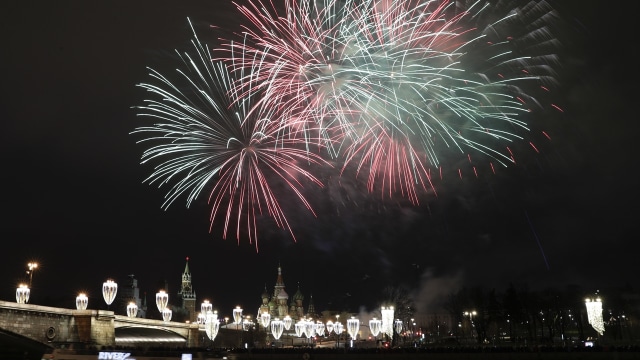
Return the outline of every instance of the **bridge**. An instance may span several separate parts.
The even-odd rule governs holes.
[[[129,317],[120,315],[115,315],[113,311],[103,310],[78,310],[2,301],[0,299],[0,331],[5,338],[11,338],[18,341],[51,347],[57,347],[64,345],[81,344],[95,346],[134,346],[145,345],[183,347],[198,347],[205,341],[198,324]]]

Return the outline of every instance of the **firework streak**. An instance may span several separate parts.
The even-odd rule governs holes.
[[[506,166],[516,161],[512,146],[523,142],[538,151],[531,135],[536,116],[561,109],[546,100],[556,84],[555,72],[560,59],[554,54],[559,45],[552,32],[557,15],[547,3],[534,1],[515,6],[513,1],[482,2],[363,0],[328,0],[306,1],[284,0],[282,9],[267,1],[236,4],[241,16],[242,31],[227,39],[219,39],[210,55],[196,39],[197,59],[182,57],[191,73],[180,73],[193,88],[185,93],[155,71],[151,75],[159,85],[140,84],[162,99],[139,108],[149,111],[139,114],[160,119],[159,125],[138,128],[136,132],[155,135],[144,141],[161,141],[144,153],[143,160],[164,159],[148,180],[162,182],[176,181],[168,195],[166,206],[183,193],[188,193],[188,204],[211,182],[212,223],[226,201],[225,236],[231,216],[236,218],[238,238],[240,222],[247,223],[251,240],[257,239],[255,216],[265,208],[281,227],[290,228],[269,186],[269,177],[262,167],[285,181],[307,208],[312,209],[301,193],[301,179],[322,186],[308,169],[296,164],[326,165],[330,161],[340,164],[342,176],[366,176],[368,192],[380,191],[382,197],[402,196],[417,205],[422,194],[433,193],[433,170],[440,172],[443,165],[455,166],[461,159],[471,162],[472,156],[495,172],[495,166]]]

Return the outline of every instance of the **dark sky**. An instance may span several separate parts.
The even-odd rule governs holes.
[[[425,197],[419,206],[381,201],[363,193],[353,179],[331,180],[324,192],[307,194],[318,213],[318,219],[297,210],[289,214],[297,242],[270,228],[261,229],[259,251],[245,240],[223,239],[218,228],[209,234],[209,210],[204,197],[187,209],[181,200],[165,211],[160,208],[166,191],[141,183],[151,170],[139,164],[142,149],[129,133],[140,124],[131,106],[141,105],[146,95],[136,84],[147,80],[146,66],[164,65],[173,49],[187,49],[191,35],[186,18],[192,18],[201,39],[216,39],[208,25],[237,26],[232,5],[225,0],[193,1],[101,1],[34,2],[10,0],[2,4],[2,99],[0,103],[2,180],[0,300],[14,301],[16,285],[24,279],[27,261],[41,263],[33,278],[32,303],[73,305],[78,291],[89,292],[91,308],[105,308],[100,292],[102,282],[111,277],[124,284],[129,274],[135,274],[143,291],[154,294],[165,280],[171,294],[176,292],[188,256],[198,299],[210,299],[219,312],[230,312],[235,305],[257,310],[264,287],[272,290],[280,263],[289,295],[299,286],[308,297],[312,293],[316,308],[374,306],[384,286],[407,286],[420,304],[428,304],[465,286],[504,289],[510,282],[536,288],[578,285],[586,292],[627,283],[637,288],[637,157],[632,147],[638,132],[635,89],[637,71],[630,11],[613,8],[603,1],[562,1],[555,5],[574,32],[561,52],[565,67],[561,72],[564,115],[551,127],[553,142],[539,156],[487,178],[449,177],[438,183],[438,197]]]

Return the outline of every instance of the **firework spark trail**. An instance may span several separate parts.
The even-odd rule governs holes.
[[[281,121],[277,110],[253,106],[252,99],[257,93],[251,92],[251,96],[238,98],[239,92],[230,86],[236,82],[222,63],[212,61],[210,51],[197,39],[194,29],[193,53],[178,54],[184,63],[184,68],[177,71],[180,82],[173,82],[158,72],[150,69],[151,82],[138,85],[151,93],[154,99],[147,100],[145,105],[137,107],[139,116],[155,119],[154,125],[137,127],[131,134],[142,134],[146,137],[139,143],[151,143],[142,155],[142,163],[159,162],[145,182],[163,185],[172,183],[163,206],[164,210],[184,194],[187,198],[187,208],[200,194],[204,188],[215,182],[209,194],[211,209],[210,223],[212,228],[219,215],[224,217],[223,239],[235,221],[235,236],[239,242],[244,231],[258,251],[258,218],[264,213],[268,214],[279,227],[287,229],[295,241],[294,235],[271,185],[281,180],[313,214],[313,209],[301,192],[304,182],[324,186],[305,166],[312,165],[329,165],[320,156],[305,149],[305,138],[287,126],[296,121]]]
[[[185,67],[177,72],[181,85],[151,69],[152,83],[138,84],[155,97],[139,108],[141,116],[160,120],[156,124],[137,128],[134,132],[148,137],[140,142],[151,144],[142,156],[143,163],[160,162],[145,182],[171,185],[163,209],[185,194],[188,207],[209,184],[214,184],[209,194],[212,228],[217,217],[224,217],[224,238],[234,222],[237,240],[245,230],[257,249],[258,219],[265,213],[295,238],[272,187],[274,181],[283,182],[307,208],[314,212],[302,194],[303,183],[322,184],[306,166],[338,164],[342,175],[366,176],[368,192],[379,191],[383,198],[399,195],[418,205],[422,194],[435,193],[431,172],[443,179],[443,168],[451,165],[462,179],[463,169],[456,165],[461,160],[468,164],[477,178],[483,160],[494,174],[496,165],[505,166],[516,163],[516,143],[529,144],[533,151],[540,151],[531,136],[536,114],[561,108],[540,100],[539,93],[553,91],[557,46],[550,24],[557,18],[545,1],[532,1],[515,8],[510,1],[464,3],[445,0],[284,0],[282,10],[269,1],[256,0],[236,7],[244,21],[241,32],[228,39],[219,39],[212,53],[194,36],[195,54],[179,54]]]
[[[283,11],[258,1],[237,8],[247,20],[241,41],[224,43],[216,50],[220,61],[234,60],[231,67],[234,74],[252,68],[237,78],[237,86],[245,96],[261,91],[260,105],[270,108],[280,108],[288,114],[283,119],[296,118],[307,137],[323,143],[333,157],[341,156],[345,166],[354,161],[359,172],[368,171],[368,188],[372,191],[378,178],[382,178],[383,193],[399,193],[417,202],[417,188],[430,189],[429,165],[438,168],[452,156],[467,156],[471,151],[505,166],[516,161],[508,146],[528,137],[531,125],[525,119],[529,113],[551,107],[537,102],[535,95],[541,85],[548,89],[554,80],[553,66],[557,60],[552,51],[557,45],[547,24],[554,20],[553,11],[546,3],[533,1],[512,9],[502,2],[491,4],[480,1],[460,9],[452,1],[416,1],[344,0],[302,1],[286,0]],[[309,129],[316,129],[318,134],[310,135]]]

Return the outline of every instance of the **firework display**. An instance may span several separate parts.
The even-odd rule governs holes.
[[[183,89],[159,73],[152,71],[155,83],[139,85],[160,97],[140,107],[139,115],[160,120],[156,124],[135,129],[153,144],[143,155],[143,162],[161,160],[147,181],[172,184],[165,207],[185,193],[189,204],[210,186],[211,224],[219,216],[225,217],[224,237],[233,217],[238,241],[243,227],[257,246],[256,216],[266,210],[278,226],[291,230],[270,185],[271,177],[283,180],[309,210],[314,211],[300,191],[307,182],[323,186],[313,172],[314,167],[337,163],[342,176],[365,177],[367,191],[387,197],[401,196],[416,205],[424,195],[434,193],[433,177],[445,166],[455,167],[462,161],[470,162],[477,175],[476,162],[495,173],[495,167],[515,164],[514,144],[524,143],[537,152],[536,138],[547,139],[548,135],[536,126],[535,118],[562,109],[549,100],[556,83],[555,73],[560,59],[554,54],[559,45],[552,29],[558,15],[546,2],[480,1],[476,2],[412,0],[284,0],[282,8],[270,2],[255,1],[237,5],[243,29],[232,38],[219,38],[210,50],[195,39],[196,56],[181,55],[187,70],[178,72],[190,89]]]
[[[194,53],[179,54],[184,64],[184,69],[177,69],[178,81],[171,81],[157,71],[151,70],[150,75],[154,81],[138,85],[157,96],[138,108],[138,115],[155,119],[155,124],[136,128],[133,133],[142,133],[146,136],[141,142],[150,144],[142,156],[143,163],[159,160],[159,164],[145,181],[162,185],[173,182],[163,205],[165,209],[183,194],[187,197],[187,207],[196,199],[207,185],[211,185],[209,201],[212,207],[210,218],[212,226],[219,217],[224,218],[224,238],[228,231],[235,231],[238,242],[242,231],[258,249],[256,220],[266,212],[279,227],[291,230],[277,196],[270,185],[276,178],[284,182],[309,210],[313,210],[300,191],[303,182],[323,185],[305,166],[309,164],[327,164],[318,154],[309,152],[297,145],[305,138],[297,135],[295,129],[286,129],[290,121],[279,121],[274,109],[252,106],[252,96],[240,97],[230,85],[234,83],[233,78],[222,64],[211,61],[211,56],[207,48],[194,36]],[[286,138],[279,133],[287,133]]]

